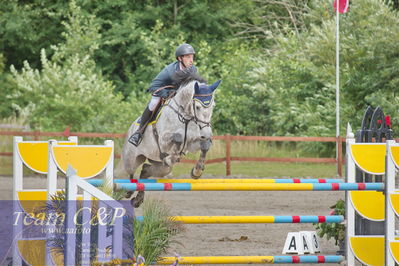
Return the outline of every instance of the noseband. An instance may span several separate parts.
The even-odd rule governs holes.
[[[178,104],[175,99],[176,98],[172,98],[171,101],[173,101],[176,105],[179,108],[177,109],[172,105],[168,103],[166,103],[161,107],[168,107],[172,109],[177,115],[180,122],[184,124],[185,128],[184,139],[182,147],[179,153],[180,155],[184,155],[184,152],[183,152],[187,142],[187,136],[188,126],[191,121],[193,121],[199,128],[201,130],[206,127],[211,127],[211,121],[204,121],[198,118],[195,107],[195,101],[196,100],[192,99],[192,104],[194,115],[188,115],[184,114],[184,110],[183,106]],[[161,149],[159,142],[159,137],[155,124],[153,127],[153,131],[157,142],[160,153],[160,155],[161,159],[162,159],[167,156],[167,154],[162,152]]]
[[[193,121],[196,125],[197,124],[200,129],[201,130],[206,127],[211,127],[211,121],[205,121],[198,118],[196,111],[195,105],[195,101],[193,98],[192,103],[192,105],[194,114],[192,115],[188,115],[188,116],[184,114],[184,110],[183,106],[178,104],[175,99],[174,97],[172,100],[178,107],[180,109],[178,110],[174,107],[172,105],[168,104],[164,105],[169,107],[177,114],[179,121],[186,125],[186,127],[188,126],[189,122]],[[204,107],[207,108],[209,107]]]

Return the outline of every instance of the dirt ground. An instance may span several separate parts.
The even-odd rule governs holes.
[[[330,211],[329,206],[334,205],[337,200],[344,197],[344,192],[318,192],[312,191],[304,192],[220,192],[192,191],[194,192],[147,192],[145,196],[163,199],[172,210],[172,215],[198,215],[202,216],[211,215],[328,215]],[[187,231],[177,238],[181,245],[176,244],[171,247],[169,257],[176,253],[182,256],[234,256],[243,255],[263,256],[282,255],[283,246],[288,232],[305,231],[315,231],[313,224],[229,224],[211,225],[185,225]],[[0,177],[0,199],[12,199],[12,177]],[[321,255],[334,255],[338,249],[334,244],[333,240],[320,239]],[[42,188],[46,186],[46,180],[41,177],[29,177],[24,179],[24,188]],[[203,178],[218,178],[213,176],[206,176]]]

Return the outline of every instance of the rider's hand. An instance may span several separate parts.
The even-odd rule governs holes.
[[[169,96],[173,91],[174,90],[166,89],[166,88],[162,90],[157,93],[157,97],[158,96],[165,99],[169,97]]]
[[[165,89],[162,90],[157,93],[157,97],[158,96],[162,98],[167,98],[169,94],[167,90]]]

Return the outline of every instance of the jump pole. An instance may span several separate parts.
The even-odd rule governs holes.
[[[297,178],[281,179],[165,179],[114,179],[114,183],[341,183],[345,181],[341,179],[326,179],[322,178],[316,179]],[[102,179],[92,179],[88,181],[88,182],[95,186],[99,186],[103,183]]]
[[[383,183],[325,183],[305,184],[297,183],[293,184],[285,183],[281,184],[269,183],[197,183],[193,184],[189,183],[115,183],[115,189],[118,189],[130,191],[359,191],[377,191],[375,190],[381,191],[385,188]]]
[[[175,265],[176,261],[179,264],[276,264],[307,263],[313,263],[317,264],[324,263],[339,263],[344,260],[344,256],[334,255],[327,255],[325,256],[218,256],[196,257],[161,257],[157,262],[152,264],[161,265]],[[97,266],[100,265],[105,266],[125,263],[128,264],[134,263],[130,260],[116,260],[112,262],[93,262],[92,264]]]
[[[329,216],[173,216],[169,217],[170,220],[184,223],[185,224],[234,224],[275,223],[340,223],[344,221],[344,216],[340,215],[333,215]],[[137,216],[135,219],[139,221],[143,221],[145,217],[141,216]]]
[[[339,263],[344,260],[344,256],[334,255],[329,255],[327,256],[220,256],[198,257],[182,257],[178,258],[174,257],[164,257],[159,259],[155,264],[166,264],[170,265],[178,261],[179,264],[269,264],[292,263]]]

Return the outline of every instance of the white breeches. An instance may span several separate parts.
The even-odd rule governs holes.
[[[148,107],[150,111],[154,111],[157,105],[159,104],[161,97],[153,96],[152,97],[148,105]]]

